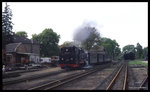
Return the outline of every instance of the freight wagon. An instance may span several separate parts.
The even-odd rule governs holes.
[[[89,56],[88,61],[89,59],[89,64],[92,64],[90,65],[95,64],[102,64],[107,63],[112,61],[112,56],[108,55],[103,51],[89,51],[88,56]]]

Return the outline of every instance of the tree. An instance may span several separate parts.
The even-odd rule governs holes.
[[[99,39],[100,41],[100,35],[95,28],[89,28],[91,32],[90,33],[89,37],[84,41],[83,41],[82,45],[85,49],[89,50],[96,46],[96,45],[98,41]]]
[[[61,35],[56,35],[58,34],[52,31],[54,30],[47,28],[49,29],[45,29],[42,33],[38,34],[34,34],[32,35],[32,39],[35,40],[40,43],[40,50],[41,56],[45,57],[49,57],[57,55],[59,55],[59,49],[58,44],[60,36]]]
[[[136,57],[137,59],[141,59],[143,54],[143,50],[141,45],[138,43],[137,42],[136,51],[137,49],[136,53]]]
[[[148,47],[145,47],[143,50],[143,56],[144,60],[147,60],[148,58]]]
[[[13,33],[12,31],[13,25],[12,27],[13,24],[11,20],[12,18],[12,12],[10,8],[9,9],[9,4],[8,6],[6,2],[6,5],[4,9],[4,12],[2,12],[2,48],[5,49],[5,45],[13,42],[12,37]]]
[[[23,31],[19,31],[15,33],[17,34],[15,35],[26,37],[28,37],[27,32]]]
[[[60,44],[60,48],[69,46],[73,46],[74,43],[70,41],[65,41],[61,46]]]
[[[114,52],[114,56],[117,60],[117,57],[119,59],[120,58],[121,60],[121,48],[118,47],[120,46],[116,47],[114,51],[116,52]]]
[[[102,38],[100,43],[99,44],[99,45],[104,46],[105,50],[105,53],[109,55],[112,55],[114,60],[116,57],[117,59],[117,56],[118,58],[121,52],[119,46],[119,44],[115,41],[117,40],[112,40],[109,38],[104,38],[106,37]]]
[[[79,41],[81,43],[82,47],[83,48],[89,51],[91,49],[97,44],[98,40],[100,40],[101,36],[100,38],[100,34],[95,27],[92,27],[88,25],[86,26],[85,26],[79,29],[77,33],[74,35],[74,39],[75,41]]]
[[[123,47],[123,53],[126,52],[133,51],[135,54],[135,49],[134,45],[127,45]]]

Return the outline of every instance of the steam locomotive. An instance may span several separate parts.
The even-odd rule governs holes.
[[[71,46],[69,47],[65,47],[61,48],[60,56],[58,57],[60,57],[59,62],[59,67],[63,68],[61,69],[67,69],[65,68],[69,69],[72,68],[70,69],[77,68],[81,68],[87,64],[86,61],[88,61],[88,63],[92,65],[93,64],[100,64],[104,63],[111,62],[112,58],[108,55],[105,54],[105,52],[91,51],[88,52],[90,53],[85,53],[83,49],[75,46]]]
[[[74,47],[76,46],[72,46],[70,47],[65,47],[61,48],[60,56],[58,57],[60,57],[59,61],[59,65],[62,69],[69,68],[79,68],[84,66],[85,64],[85,60],[87,59],[87,55],[86,54],[83,50],[82,48]]]
[[[124,60],[134,60],[135,58],[135,53],[132,51],[128,51],[130,52],[125,52],[123,56],[124,58]]]

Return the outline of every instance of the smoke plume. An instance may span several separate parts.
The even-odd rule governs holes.
[[[90,35],[92,31],[90,30],[94,30],[91,28],[96,28],[96,24],[97,23],[93,22],[89,21],[91,22],[85,22],[75,30],[73,37],[75,47],[77,44],[78,46],[82,44]]]

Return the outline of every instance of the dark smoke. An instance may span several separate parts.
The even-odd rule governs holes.
[[[83,43],[90,35],[92,29],[90,28],[96,28],[96,24],[97,23],[93,22],[89,21],[91,22],[85,22],[75,30],[73,37],[74,43],[74,45],[76,45],[80,44],[80,46],[82,42]]]

